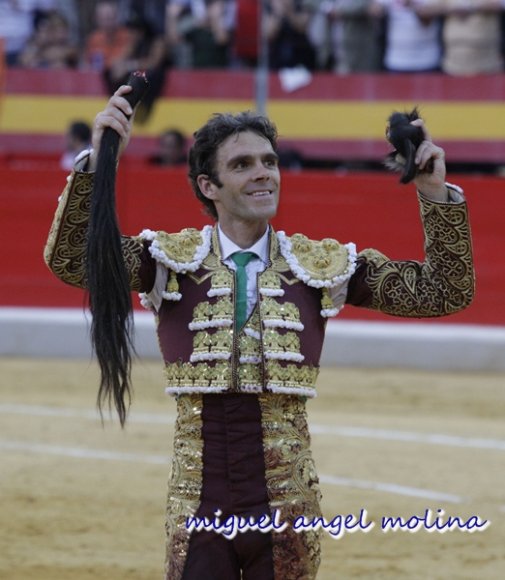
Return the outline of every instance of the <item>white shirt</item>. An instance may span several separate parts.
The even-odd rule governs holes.
[[[269,258],[268,254],[269,248],[269,225],[261,238],[249,248],[244,249],[238,246],[229,238],[224,233],[218,223],[218,234],[221,254],[223,263],[236,272],[237,266],[230,256],[236,252],[252,252],[258,256],[258,259],[253,259],[245,266],[247,277],[247,317],[249,317],[257,301],[257,275],[265,270],[268,264]]]
[[[407,6],[397,0],[380,0],[381,4],[386,7],[388,16],[387,41],[384,62],[387,69],[393,71],[419,71],[435,69],[440,66],[442,51],[440,39],[440,22],[436,19],[427,24],[422,23],[416,14],[414,9]],[[416,0],[416,4],[422,6],[426,0]]]

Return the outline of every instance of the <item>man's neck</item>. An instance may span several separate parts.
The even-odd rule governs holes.
[[[238,223],[224,224],[219,221],[219,226],[225,235],[238,246],[243,249],[251,248],[265,233],[269,223],[254,224],[252,225],[236,224]]]

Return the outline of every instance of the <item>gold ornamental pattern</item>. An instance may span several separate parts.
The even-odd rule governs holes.
[[[195,260],[195,251],[202,243],[202,235],[201,231],[194,228],[186,228],[176,233],[167,233],[163,231],[157,232],[156,239],[159,249],[171,260],[177,263],[189,263]]]
[[[166,363],[164,372],[167,386],[165,391],[169,394],[174,394],[188,392],[220,392],[228,389],[231,382],[231,370],[229,362],[215,362],[217,363],[201,362],[194,363],[178,361],[173,363]]]
[[[90,173],[74,172],[70,177],[61,197],[50,231],[44,251],[44,260],[53,273],[64,282],[80,288],[86,288],[86,254],[88,227],[90,216],[94,174]],[[121,240],[124,262],[129,275],[131,290],[139,290],[141,285],[138,275],[140,268],[143,246],[139,238],[122,236]]]
[[[306,236],[302,234],[294,234],[291,239],[292,250],[300,265],[312,278],[321,279],[331,279],[336,275],[345,272],[348,267],[348,252],[347,248],[335,240],[330,238],[326,238],[320,241],[311,240]]]
[[[367,267],[365,280],[372,292],[371,308],[398,316],[411,317],[437,317],[457,312],[472,301],[474,292],[474,279],[471,238],[468,221],[466,204],[439,204],[421,199],[421,214],[424,222],[426,259],[424,263],[413,261],[390,261],[382,254],[373,250],[366,250],[359,255],[359,260],[366,260]]]
[[[320,531],[308,530],[297,534],[293,529],[294,519],[303,515],[308,521],[321,516],[320,505],[321,495],[317,473],[310,449],[310,436],[308,431],[306,410],[304,401],[296,396],[285,396],[281,397],[271,394],[261,394],[259,398],[262,414],[263,443],[264,447],[266,481],[271,511],[280,510],[280,521],[289,523],[287,527],[282,533],[272,533],[275,578],[294,580],[301,578],[308,580],[315,579],[320,562]]]
[[[62,194],[50,231],[44,252],[44,258],[46,263],[56,276],[68,284],[82,288],[86,288],[85,269],[85,255],[87,239],[87,230],[90,213],[93,179],[91,174],[81,173],[75,173],[70,178]]]
[[[187,530],[186,523],[186,518],[194,515],[199,507],[202,485],[203,456],[202,417],[203,401],[201,395],[189,395],[177,398],[177,418],[175,426],[174,443],[174,450],[171,473],[168,488],[166,530],[167,534],[166,555],[166,580],[181,580],[189,546],[190,535]]]

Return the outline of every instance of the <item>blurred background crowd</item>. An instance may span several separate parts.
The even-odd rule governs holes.
[[[132,70],[147,70],[151,88],[135,117],[140,124],[146,121],[171,69],[213,69],[246,70],[262,65],[272,71],[297,70],[308,74],[321,71],[337,75],[360,73],[430,73],[463,76],[501,73],[504,69],[505,43],[505,0],[0,0],[0,43],[7,67],[22,69],[69,69],[95,72],[101,76],[108,95],[125,82]],[[184,164],[187,145],[186,136],[175,126],[159,132],[157,153],[150,158],[151,163],[162,165]],[[89,124],[76,119],[68,128],[66,152],[61,161],[62,167],[71,168],[75,154],[89,145]],[[300,168],[305,164],[297,151],[288,151],[281,161],[285,167]],[[358,165],[376,167],[376,161]]]
[[[118,84],[133,69],[142,68],[158,74],[162,83],[162,71],[168,68],[245,68],[257,65],[259,48],[258,35],[259,9],[264,9],[263,33],[264,45],[268,47],[268,67],[273,70],[302,66],[311,71],[332,71],[338,74],[386,71],[394,73],[437,71],[453,75],[469,75],[502,72],[504,59],[504,0],[262,0],[100,0],[0,0],[0,37],[3,41],[8,66],[31,68],[75,68],[101,71],[111,85]]]

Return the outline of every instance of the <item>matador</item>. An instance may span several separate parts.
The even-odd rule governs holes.
[[[419,170],[415,179],[425,237],[425,261],[394,261],[373,248],[357,252],[353,243],[342,244],[335,239],[312,240],[302,234],[286,235],[269,225],[277,210],[280,188],[276,127],[266,118],[252,113],[214,115],[196,134],[189,156],[189,176],[194,192],[215,221],[214,225],[172,233],[144,230],[137,236],[122,236],[121,245],[131,290],[140,293],[142,304],[154,313],[165,370],[167,393],[175,397],[177,408],[173,461],[168,491],[166,579],[292,580],[315,579],[320,561],[320,532],[315,528],[297,532],[289,525],[281,531],[250,530],[229,539],[211,530],[189,531],[187,523],[190,516],[225,519],[229,517],[259,518],[276,513],[284,523],[302,516],[309,520],[320,516],[320,488],[311,452],[305,402],[316,395],[316,381],[326,324],[346,303],[404,317],[437,317],[457,312],[471,303],[475,286],[466,202],[460,189],[445,182],[444,151],[433,143],[421,119],[414,122],[423,128],[425,139],[415,155]],[[92,150],[79,158],[61,197],[45,250],[45,262],[58,278],[74,286],[86,288],[86,244],[96,157],[104,127],[113,127],[120,135],[122,152],[131,132],[131,109],[124,97],[130,87],[122,86],[95,119]],[[236,256],[246,253],[248,262],[239,264]],[[241,295],[239,274],[245,274]],[[239,320],[239,309],[244,308],[244,320]],[[429,161],[433,171],[423,171]]]

